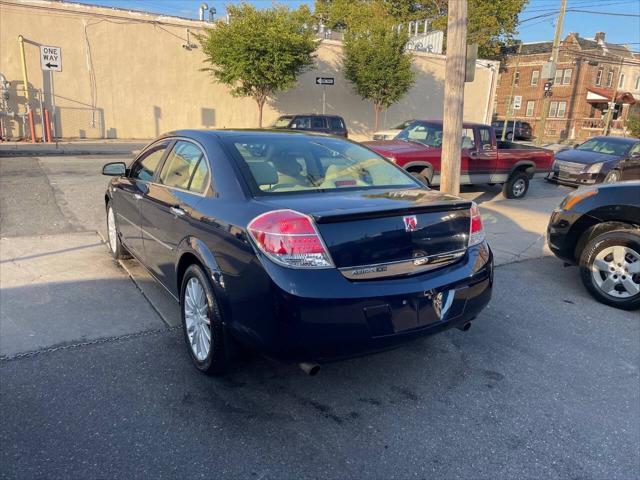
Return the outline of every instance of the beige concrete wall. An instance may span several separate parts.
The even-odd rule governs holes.
[[[11,83],[13,108],[22,112],[25,103],[20,90],[23,86],[17,38],[21,34],[25,37],[29,87],[45,91],[45,103],[51,107],[53,90],[57,117],[58,134],[64,137],[111,138],[151,138],[169,130],[183,128],[257,127],[257,109],[252,99],[232,97],[225,86],[214,83],[209,73],[199,70],[206,66],[200,49],[184,49],[188,30],[195,33],[208,24],[196,21],[96,7],[67,4],[37,0],[12,0],[0,5],[0,71]],[[345,118],[355,139],[368,138],[373,131],[373,107],[356,96],[341,74],[341,44],[325,40],[317,52],[316,67],[300,77],[297,87],[276,95],[265,108],[264,119],[266,125],[282,113],[322,112],[322,88],[315,85],[315,76],[334,76],[337,84],[327,88],[327,113],[337,113]],[[382,117],[384,124],[391,126],[408,118],[442,118],[445,57],[416,52],[414,65],[418,75],[415,87]],[[471,121],[488,122],[495,89],[494,74],[498,66],[495,62],[478,61],[475,81],[466,85],[465,118]],[[63,72],[42,72],[39,60],[39,44],[62,47]],[[15,121],[10,124],[11,133],[17,136],[22,133],[20,122]]]

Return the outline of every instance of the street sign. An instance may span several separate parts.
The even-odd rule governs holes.
[[[319,85],[334,85],[336,80],[332,77],[316,77],[316,84]]]
[[[61,47],[48,46],[40,45],[40,55],[41,67],[43,71],[62,71]]]

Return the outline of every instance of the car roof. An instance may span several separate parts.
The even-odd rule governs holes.
[[[616,141],[620,143],[623,143],[634,144],[640,141],[640,139],[634,138],[623,137],[611,136],[598,136],[594,137],[591,137],[586,141],[595,139],[600,140],[611,140]]]
[[[323,133],[308,131],[283,130],[253,129],[222,129],[218,130],[206,129],[186,129],[167,132],[158,138],[179,137],[184,137],[193,139],[202,142],[212,138],[223,138],[233,136],[253,136],[257,135],[268,136],[289,136],[293,135],[315,137],[323,137],[336,138],[335,136]]]
[[[490,125],[474,122],[465,122],[467,121],[463,122],[463,128],[484,127],[489,127]],[[415,121],[419,121],[433,124],[440,125],[444,124],[442,119],[418,119]]]

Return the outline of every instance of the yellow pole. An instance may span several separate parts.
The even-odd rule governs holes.
[[[20,51],[22,71],[24,88],[25,88],[25,93],[27,104],[29,104],[30,98],[28,87],[28,81],[27,72],[26,59],[24,45],[24,39],[22,35],[18,35],[18,40]]]

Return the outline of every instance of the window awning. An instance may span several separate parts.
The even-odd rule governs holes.
[[[614,93],[613,89],[606,88],[588,87],[587,92],[586,99],[588,103],[596,104],[599,103],[606,103],[610,102]],[[634,105],[636,101],[633,95],[628,92],[620,91],[616,93],[616,103]]]

